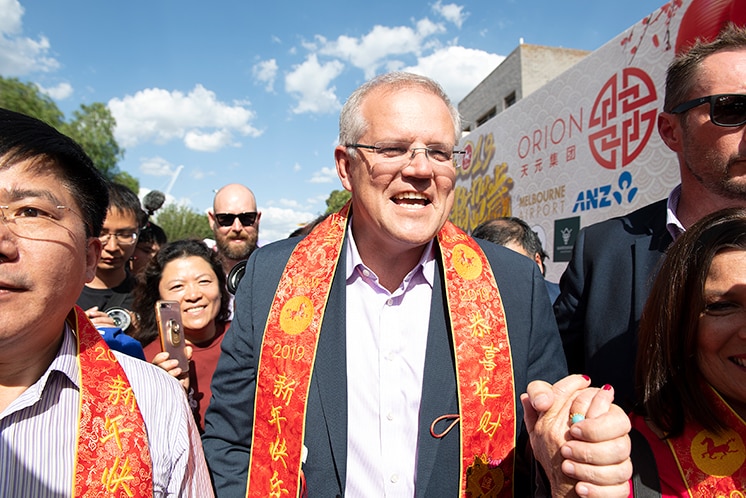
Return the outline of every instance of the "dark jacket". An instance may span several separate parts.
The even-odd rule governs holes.
[[[586,227],[580,231],[573,250],[572,258],[560,281],[561,294],[554,303],[554,309],[570,372],[589,375],[594,385],[611,384],[615,389],[615,402],[628,412],[634,403],[634,367],[637,345],[637,330],[641,314],[660,261],[672,239],[666,227],[667,199],[640,208],[625,216],[614,218]]]
[[[212,384],[212,401],[207,412],[203,445],[218,497],[244,496],[250,452],[255,383],[259,351],[269,309],[283,269],[298,238],[281,241],[259,249],[252,254],[237,293],[234,320],[223,342],[223,350]],[[347,432],[345,270],[340,266],[336,271],[321,329],[309,392],[304,445],[308,448],[308,459],[303,465],[309,498],[343,496],[346,478],[346,438]],[[488,243],[481,243],[490,262],[502,297],[508,328],[514,370],[516,417],[516,432],[522,429],[522,407],[518,398],[531,380],[542,379],[552,383],[566,374],[566,366],[542,275],[532,261],[508,249]],[[459,431],[454,430],[441,439],[432,438],[429,428],[432,421],[443,414],[458,413],[455,370],[441,273],[442,263],[438,260],[430,313],[430,320],[420,412],[420,424],[417,453],[416,496],[458,496],[460,457]],[[518,486],[527,485],[528,478],[522,478]],[[343,255],[338,265],[346,264]]]

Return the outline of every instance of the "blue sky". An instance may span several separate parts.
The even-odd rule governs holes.
[[[663,4],[663,0],[566,0],[416,1],[277,2],[162,0],[115,2],[96,0],[0,0],[0,75],[36,83],[68,116],[83,103],[102,102],[108,105],[117,120],[116,138],[126,152],[120,167],[139,179],[144,193],[154,188],[168,193],[169,202],[179,202],[203,213],[211,204],[215,188],[236,181],[254,189],[262,215],[259,240],[264,243],[286,237],[296,227],[324,211],[327,194],[341,187],[334,170],[333,149],[336,144],[338,111],[348,94],[369,77],[396,68],[428,75],[439,81],[456,103],[517,46],[521,37],[525,43],[595,50]]]

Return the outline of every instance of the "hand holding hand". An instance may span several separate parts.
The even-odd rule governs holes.
[[[528,387],[528,393],[521,396],[527,426],[534,454],[547,473],[551,483],[553,496],[587,496],[592,497],[629,496],[628,480],[631,476],[632,468],[630,458],[629,419],[619,406],[613,405],[613,390],[610,385],[600,389],[588,387],[591,380],[585,376],[571,375],[553,385],[540,381],[532,382]],[[570,420],[575,413],[576,423]]]

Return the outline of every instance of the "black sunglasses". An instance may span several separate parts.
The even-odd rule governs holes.
[[[709,112],[712,123],[719,126],[726,127],[736,127],[746,124],[746,95],[742,94],[717,94],[696,99],[685,102],[677,106],[669,112],[673,114],[683,113],[702,104],[709,103],[710,107]]]
[[[255,223],[257,216],[257,212],[246,212],[237,214],[229,213],[216,213],[215,216],[217,223],[221,226],[225,227],[229,227],[233,225],[236,218],[238,218],[241,224],[245,227],[251,226]]]

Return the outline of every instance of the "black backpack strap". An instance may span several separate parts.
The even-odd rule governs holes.
[[[633,474],[632,479],[634,498],[661,498],[661,490],[657,467],[652,449],[644,436],[637,429],[632,428],[629,434],[631,441],[631,458],[633,465]]]

